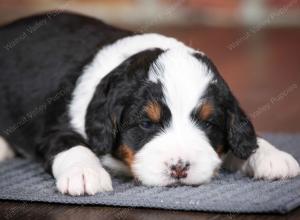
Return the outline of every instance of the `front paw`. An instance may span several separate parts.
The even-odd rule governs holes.
[[[60,192],[64,194],[68,194],[73,196],[88,195],[94,195],[99,192],[111,191],[113,190],[112,186],[112,182],[110,176],[101,166],[97,167],[85,166],[75,166],[71,167],[60,175],[57,179],[56,184],[57,188]]]
[[[249,159],[246,166],[248,173],[257,179],[273,180],[280,179],[285,179],[294,177],[300,174],[300,170],[299,165],[297,161],[289,154],[285,152],[279,150],[274,147],[269,143],[263,139],[259,139],[258,144],[259,144],[259,148]]]
[[[68,150],[62,152],[56,155],[53,161],[52,168],[52,173],[56,180],[56,185],[59,191],[63,193],[75,196],[84,195],[93,195],[99,192],[112,191],[112,182],[110,176],[102,166],[99,160],[95,154],[91,150],[86,147],[82,146],[76,146]]]

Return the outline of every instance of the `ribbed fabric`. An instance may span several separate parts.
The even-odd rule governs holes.
[[[114,192],[100,193],[94,196],[89,196],[73,197],[60,194],[56,189],[54,180],[49,174],[45,173],[41,165],[31,161],[23,159],[15,159],[0,163],[0,200],[37,201],[42,202],[72,204],[93,204],[117,206],[132,207],[142,207],[181,210],[210,211],[236,213],[265,213],[269,212],[278,213],[285,213],[290,211],[300,205],[300,177],[289,180],[275,181],[256,181],[237,173],[233,174],[224,171],[209,184],[196,187],[185,186],[175,187],[152,187],[138,186],[131,182],[119,179],[113,179]],[[300,135],[275,134],[277,135],[266,134],[265,137],[278,147],[294,155],[299,162],[300,160]]]

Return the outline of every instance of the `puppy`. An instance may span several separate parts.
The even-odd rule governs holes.
[[[41,160],[55,178],[57,189],[62,193],[72,195],[94,195],[95,193],[113,190],[110,175],[107,171],[131,175],[145,185],[154,186],[166,186],[176,184],[199,185],[210,181],[222,164],[230,170],[239,170],[250,176],[269,180],[296,177],[299,173],[299,166],[296,160],[290,155],[277,149],[265,140],[257,137],[251,122],[239,105],[236,99],[212,62],[204,53],[193,49],[174,39],[157,34],[138,34],[118,29],[91,18],[69,13],[55,14],[50,13],[19,20],[1,28],[0,33],[0,40],[3,45],[0,55],[0,160],[12,158],[15,153]]]

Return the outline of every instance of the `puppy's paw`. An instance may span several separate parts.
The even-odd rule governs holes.
[[[99,192],[112,191],[112,182],[110,176],[107,172],[102,166],[98,158],[91,150],[86,147],[80,146],[76,146],[66,151],[62,152],[55,156],[52,166],[52,170],[53,174],[56,179],[56,185],[58,189],[61,193],[68,194],[73,196],[86,195],[93,195]]]
[[[64,194],[68,194],[73,196],[88,195],[94,195],[99,192],[111,191],[113,190],[112,186],[112,182],[110,176],[101,166],[97,167],[91,167],[83,165],[81,166],[77,166],[71,167],[67,170],[62,173],[57,179],[56,184],[57,188],[60,192]]]
[[[246,167],[248,174],[253,176],[254,178],[259,179],[273,180],[280,179],[285,179],[294,177],[300,174],[300,170],[298,162],[289,154],[285,152],[279,150],[274,147],[269,143],[263,139],[259,138],[258,143],[259,147],[257,151],[251,156],[247,162]]]

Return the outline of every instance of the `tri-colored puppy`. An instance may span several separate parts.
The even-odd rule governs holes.
[[[197,185],[209,182],[223,163],[228,168],[241,171],[255,178],[278,179],[293,177],[299,174],[299,166],[296,160],[290,155],[277,149],[266,141],[256,136],[254,128],[211,60],[202,52],[195,50],[172,38],[156,34],[138,34],[118,29],[91,18],[68,13],[55,16],[48,14],[22,19],[1,28],[0,33],[0,41],[3,46],[0,53],[0,160],[10,158],[17,152],[22,155],[41,159],[53,174],[59,191],[72,195],[94,194],[99,192],[112,190],[111,176],[106,169],[131,174],[143,184],[161,186],[176,184]]]

